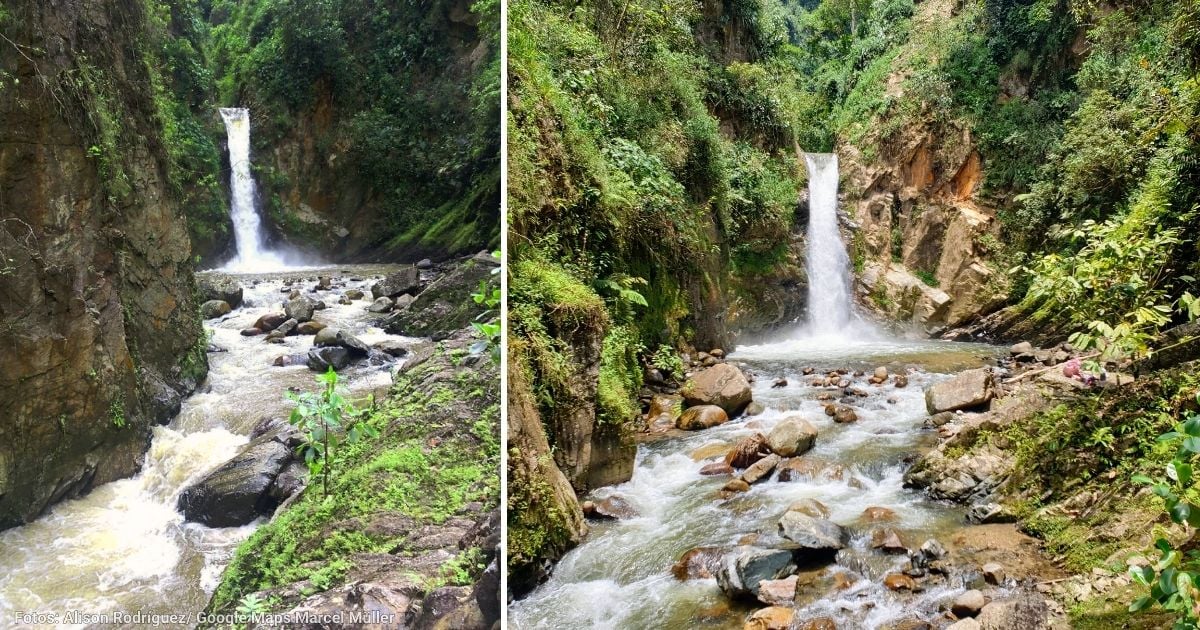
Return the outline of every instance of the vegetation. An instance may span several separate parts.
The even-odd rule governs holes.
[[[330,479],[333,474],[331,462],[343,438],[346,445],[353,445],[361,438],[370,438],[378,435],[377,430],[369,423],[361,420],[370,409],[357,409],[337,391],[338,376],[331,365],[327,372],[317,377],[317,382],[324,384],[320,393],[306,392],[300,394],[288,393],[288,398],[297,404],[289,414],[289,422],[299,428],[302,442],[296,451],[301,454],[312,478],[321,477],[323,491],[328,495],[330,488]]]
[[[486,310],[479,315],[471,324],[476,333],[482,339],[471,346],[471,353],[478,354],[487,351],[495,364],[500,362],[502,325],[497,316],[502,301],[501,290],[499,286],[489,286],[489,281],[485,279],[480,281],[479,287],[471,296],[475,303],[484,306]],[[493,256],[499,261],[503,255],[499,250],[493,252]],[[490,272],[494,275],[501,273],[503,267],[497,267]]]

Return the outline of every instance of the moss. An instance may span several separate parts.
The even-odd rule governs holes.
[[[642,384],[642,371],[638,356],[643,349],[637,340],[636,331],[629,327],[618,327],[610,331],[603,341],[597,393],[598,416],[600,421],[615,424],[624,424],[636,418],[640,409],[637,403],[637,396]]]

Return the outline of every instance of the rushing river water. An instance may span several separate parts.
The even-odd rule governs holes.
[[[307,352],[312,336],[287,337],[284,344],[265,343],[263,336],[244,337],[239,334],[267,312],[280,312],[285,279],[305,295],[324,301],[328,308],[316,312],[315,321],[347,330],[369,344],[391,337],[375,326],[381,316],[367,313],[369,299],[338,305],[338,296],[353,287],[368,293],[372,279],[395,269],[385,265],[355,265],[319,270],[239,277],[245,288],[243,305],[221,319],[205,321],[213,345],[224,350],[209,353],[210,374],[202,388],[183,402],[181,413],[165,426],[155,427],[140,475],[100,486],[84,497],[60,503],[32,524],[0,532],[0,627],[9,627],[16,611],[67,612],[196,613],[204,607],[236,545],[254,531],[255,524],[235,528],[215,529],[184,521],[175,507],[180,492],[235,454],[262,417],[285,417],[290,407],[283,394],[290,387],[315,390],[314,373],[303,366],[275,367],[271,362],[281,355]],[[348,391],[357,398],[389,386],[395,363],[379,362],[375,365],[349,368],[343,375]],[[318,274],[333,276],[335,289],[310,293]]]
[[[955,585],[933,588],[914,598],[892,593],[881,585],[882,576],[903,564],[906,556],[884,555],[869,548],[871,526],[858,520],[867,506],[892,508],[900,517],[894,525],[911,548],[927,539],[946,535],[963,524],[963,510],[928,500],[922,493],[902,487],[906,458],[932,444],[935,435],[923,426],[926,415],[922,388],[952,372],[979,366],[995,355],[989,346],[945,342],[801,338],[740,348],[728,360],[743,363],[758,377],[753,387],[754,399],[767,407],[763,414],[740,418],[718,427],[641,445],[631,482],[596,491],[598,499],[616,493],[628,499],[639,516],[619,521],[593,522],[586,542],[562,558],[549,581],[510,608],[510,621],[515,628],[741,628],[747,609],[730,603],[712,579],[683,582],[674,579],[669,568],[685,551],[698,546],[732,546],[749,534],[761,534],[758,544],[770,547],[779,518],[795,500],[815,498],[831,509],[830,519],[851,531],[851,543],[830,571],[847,573],[854,584],[831,597],[818,590],[815,601],[798,601],[796,619],[831,616],[841,628],[872,628],[926,609],[931,616],[938,604],[962,590]],[[801,414],[820,431],[814,448],[800,457],[845,467],[843,477],[781,482],[776,475],[729,500],[720,500],[716,493],[729,478],[700,476],[700,466],[715,459],[694,459],[693,452],[711,444],[732,444],[756,432],[767,433],[780,419]],[[837,388],[811,386],[814,377],[801,375],[804,367],[814,367],[817,374],[833,369],[864,370],[867,375],[850,379],[853,386],[869,393],[853,402],[859,421],[840,425],[824,414],[819,395]],[[867,377],[879,365],[911,373],[907,388],[869,385]],[[787,387],[771,387],[778,377],[788,379]]]

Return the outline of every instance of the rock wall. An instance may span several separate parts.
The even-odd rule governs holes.
[[[67,1],[52,3],[23,0],[6,3],[7,18],[0,26],[7,40],[0,45],[0,120],[0,303],[0,434],[0,528],[34,519],[54,502],[84,493],[95,485],[133,474],[138,468],[153,424],[168,421],[208,368],[190,264],[190,244],[181,214],[167,187],[160,125],[147,89],[150,78],[139,36],[144,25],[143,4],[134,0]]]

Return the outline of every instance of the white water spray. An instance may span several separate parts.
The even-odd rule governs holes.
[[[846,328],[852,324],[852,310],[850,261],[838,228],[837,208],[838,204],[838,160],[836,154],[805,153],[805,158],[809,176],[810,201],[806,269],[808,277],[808,332],[816,336],[837,336],[846,332]]]
[[[231,195],[231,217],[233,222],[237,256],[225,268],[232,271],[259,272],[283,269],[287,266],[280,256],[266,249],[261,230],[261,219],[255,207],[257,195],[255,182],[251,171],[250,148],[250,129],[249,110],[244,108],[219,108],[226,128],[231,169],[230,183]]]

